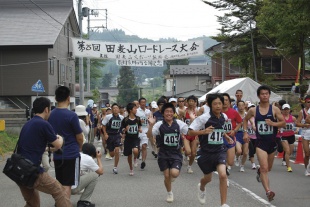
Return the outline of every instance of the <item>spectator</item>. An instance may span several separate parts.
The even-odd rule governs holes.
[[[50,116],[49,121],[56,133],[64,138],[64,146],[62,152],[54,152],[54,159],[56,179],[65,187],[65,191],[69,199],[71,195],[71,186],[78,186],[78,176],[76,179],[76,173],[79,174],[80,151],[82,147],[83,141],[83,132],[80,126],[78,117],[75,113],[67,109],[70,104],[70,89],[65,86],[61,86],[56,89],[55,94],[55,98],[57,102],[57,107],[52,111]]]
[[[51,110],[50,105],[50,100],[44,97],[40,97],[35,100],[33,104],[34,117],[25,124],[20,133],[19,141],[17,149],[17,153],[21,154],[24,157],[32,162],[39,167],[41,160],[43,154],[45,150],[47,144],[50,143],[53,145],[55,150],[59,149],[63,144],[63,138],[55,133],[52,127],[46,120],[49,118]],[[39,176],[35,182],[33,188],[29,188],[24,186],[19,186],[21,192],[26,202],[26,206],[40,206],[40,199],[38,191],[43,192],[47,194],[51,194],[55,200],[55,205],[58,207],[63,207],[72,206],[69,198],[67,197],[64,189],[58,181],[53,178],[40,167],[40,172]]]
[[[80,153],[81,157],[80,168],[80,182],[77,188],[73,189],[72,191],[72,195],[82,193],[78,202],[77,203],[77,207],[96,207],[94,206],[96,205],[91,203],[91,197],[98,181],[98,177],[103,174],[104,170],[102,165],[101,158],[102,155],[100,151],[96,149],[94,145],[90,143],[85,143],[82,147],[82,152]],[[94,160],[95,157],[97,161],[97,164]]]
[[[80,126],[83,132],[84,139],[84,143],[87,142],[88,142],[88,135],[90,131],[89,124],[90,123],[88,114],[86,110],[85,106],[81,105],[77,105],[75,109],[75,113],[76,113],[79,119]]]

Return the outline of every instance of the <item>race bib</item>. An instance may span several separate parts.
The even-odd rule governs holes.
[[[214,131],[210,134],[208,134],[208,144],[223,144],[223,135],[225,131],[226,130],[220,129],[214,129]]]
[[[138,134],[138,126],[136,125],[129,125],[129,128],[127,132],[129,134]]]
[[[171,133],[167,134],[164,134],[164,145],[171,146],[177,146],[179,142],[179,138],[178,133]]]
[[[111,127],[111,129],[119,129],[121,126],[121,120],[112,120]]]
[[[190,125],[190,121],[192,120],[188,119],[185,119],[185,125],[186,123],[189,127]]]
[[[286,123],[286,127],[282,130],[285,131],[293,131],[294,124],[292,123]]]
[[[254,128],[248,128],[248,134],[250,135],[254,135],[255,133],[256,132],[252,129]]]
[[[268,124],[264,121],[258,121],[257,124],[257,130],[260,135],[268,135],[273,134],[273,126],[266,125]]]
[[[143,116],[144,117],[140,117],[141,122],[142,126],[147,126],[148,122],[147,118]]]
[[[229,120],[225,121],[223,128],[224,128],[225,132],[228,132],[232,130],[232,124],[230,119],[227,119]]]
[[[241,125],[238,131],[243,131],[243,125]]]

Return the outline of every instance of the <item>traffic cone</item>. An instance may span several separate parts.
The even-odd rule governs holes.
[[[283,153],[285,152],[280,152],[277,154],[277,158],[283,158]]]
[[[303,150],[302,142],[302,138],[301,135],[298,139],[298,144],[296,154],[296,158],[294,163],[297,164],[304,163]]]

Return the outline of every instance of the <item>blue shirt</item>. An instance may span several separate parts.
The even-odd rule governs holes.
[[[62,155],[56,154],[54,152],[54,158],[55,160],[64,159],[74,159],[80,156],[79,151],[79,145],[76,139],[76,135],[82,133],[82,130],[80,126],[78,116],[73,112],[67,109],[61,108],[55,108],[51,113],[48,121],[52,126],[57,134],[63,137],[64,140],[63,153]]]
[[[22,129],[20,133],[18,147],[16,152],[20,154],[24,157],[28,159],[38,166],[41,164],[42,156],[48,143],[50,143],[54,142],[57,138],[55,133],[52,127],[49,122],[48,122],[39,116],[35,116],[25,124]],[[43,168],[40,167],[40,172],[44,172]]]
[[[155,111],[157,112],[153,113],[153,116],[156,117],[156,122],[161,121],[164,119],[162,113],[161,115],[160,111]]]

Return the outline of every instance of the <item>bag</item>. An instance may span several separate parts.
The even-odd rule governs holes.
[[[19,185],[29,187],[27,188],[32,188],[39,175],[39,167],[35,165],[29,160],[25,158],[21,155],[16,153],[13,153],[10,159],[9,157],[3,170],[3,173],[7,175],[8,177]]]

